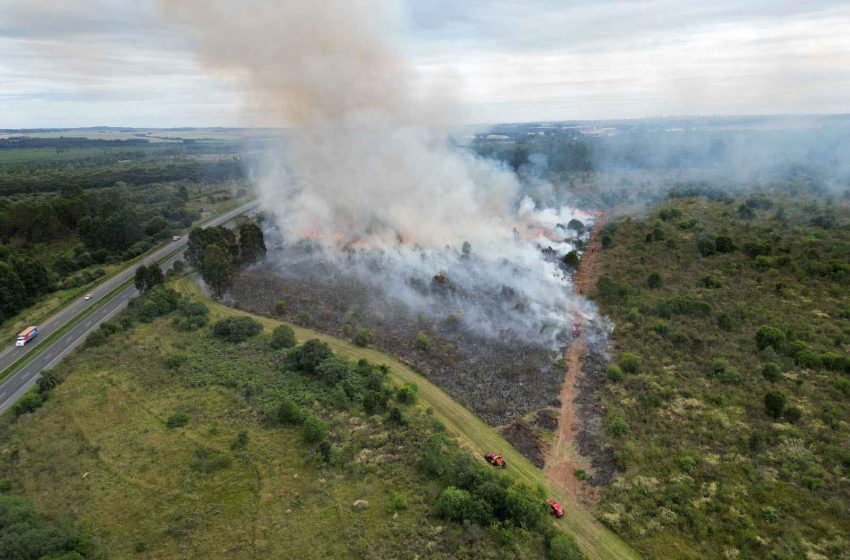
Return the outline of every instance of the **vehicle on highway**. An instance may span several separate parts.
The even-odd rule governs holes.
[[[175,235],[172,237],[172,241],[177,241],[181,239],[181,236],[179,235]]]
[[[554,517],[559,518],[563,517],[565,513],[563,508],[558,502],[553,499],[547,499],[547,503],[549,504],[551,509],[551,513]]]
[[[88,293],[85,297],[85,298],[83,299],[88,300],[92,299],[93,295],[92,293]]]
[[[22,347],[29,342],[38,336],[39,330],[37,326],[30,326],[18,335],[16,341],[16,347]]]

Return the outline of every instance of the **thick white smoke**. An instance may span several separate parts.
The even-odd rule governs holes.
[[[419,309],[443,313],[446,299],[438,306],[425,292],[409,289],[411,277],[427,282],[442,272],[453,285],[455,304],[462,308],[463,294],[507,291],[523,303],[516,307],[528,320],[520,322],[489,309],[464,309],[466,324],[486,333],[514,329],[525,338],[556,330],[588,305],[573,296],[556,262],[545,258],[536,242],[528,238],[530,221],[536,229],[548,220],[572,217],[551,211],[544,215],[525,202],[516,175],[491,162],[479,159],[450,143],[440,128],[459,114],[445,93],[423,93],[423,86],[402,54],[402,9],[390,0],[325,0],[317,3],[300,0],[177,0],[163,4],[166,14],[185,25],[197,43],[202,64],[244,87],[252,124],[287,127],[286,147],[272,156],[256,178],[262,199],[289,243],[307,238],[324,247],[324,260],[344,253],[347,272],[368,269],[368,281]],[[474,258],[463,258],[460,252],[464,241],[472,243]],[[363,263],[352,265],[352,249],[364,257]]]

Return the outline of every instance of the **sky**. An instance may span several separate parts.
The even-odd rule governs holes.
[[[579,0],[378,0],[397,3],[402,28],[393,31],[393,43],[424,89],[439,83],[463,107],[459,118],[470,123],[704,115],[850,113],[850,2],[833,0],[643,1]],[[201,126],[236,126],[245,124],[242,91],[229,76],[211,75],[200,66],[190,39],[177,25],[163,17],[155,0],[0,0],[0,128],[69,127],[102,125],[148,127]]]

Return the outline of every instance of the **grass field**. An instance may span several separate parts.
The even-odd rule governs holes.
[[[353,359],[364,358],[375,363],[383,363],[390,367],[390,375],[399,383],[413,382],[419,386],[422,407],[431,408],[435,416],[445,423],[448,428],[469,451],[480,458],[486,451],[497,450],[503,453],[508,463],[508,470],[518,478],[530,484],[543,486],[551,496],[555,496],[565,507],[567,514],[558,524],[573,536],[590,559],[626,559],[639,557],[625,542],[595,519],[591,513],[573,504],[566,502],[540,470],[518,452],[496,431],[488,426],[470,411],[450,398],[445,392],[401,362],[377,350],[359,347],[345,341],[290,324],[300,341],[317,338],[328,343],[335,352]],[[204,295],[196,283],[187,277],[177,281],[177,290],[203,301],[216,316],[241,315],[245,313],[212,301]],[[267,317],[255,316],[268,330],[281,323]]]
[[[282,375],[265,336],[239,344],[223,343],[203,332],[178,331],[162,319],[111,334],[108,344],[73,353],[57,370],[65,379],[38,410],[0,422],[0,474],[5,490],[28,497],[52,521],[72,519],[88,528],[99,550],[108,558],[415,558],[539,558],[546,555],[542,534],[518,532],[507,540],[496,531],[440,521],[431,511],[443,484],[423,473],[405,431],[386,425],[381,416],[358,418],[346,410],[323,411],[334,441],[349,450],[343,466],[323,466],[316,462],[314,445],[305,443],[300,429],[273,424],[248,396],[266,393],[272,401],[280,394],[328,390],[320,380]],[[178,374],[169,358],[184,356],[192,365]],[[360,499],[369,503],[363,510],[353,506]],[[431,422],[424,414],[412,422]]]

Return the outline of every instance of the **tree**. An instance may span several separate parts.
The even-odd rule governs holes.
[[[232,260],[238,253],[238,246],[235,234],[230,230],[222,226],[202,228],[197,227],[192,229],[189,235],[186,253],[187,259],[190,265],[200,270],[203,266],[204,260],[207,250],[210,245],[217,245],[224,250],[229,260]]]
[[[188,190],[187,189],[185,185],[186,184],[180,184],[177,191],[177,197],[184,202],[188,202],[189,198]]]
[[[562,260],[565,265],[573,269],[577,269],[580,263],[580,259],[576,250],[572,250],[564,256]]]
[[[4,262],[0,262],[0,321],[4,320],[18,312],[27,298],[26,289],[22,281],[9,264]]]
[[[224,249],[218,245],[209,245],[204,252],[203,263],[200,270],[202,278],[206,284],[212,288],[218,298],[221,298],[225,291],[231,287],[234,275],[234,271],[230,258]]]
[[[287,325],[279,325],[273,330],[270,344],[271,348],[276,349],[290,348],[296,345],[297,341],[294,330]]]
[[[286,363],[288,366],[296,371],[309,374],[316,374],[319,366],[323,361],[333,356],[333,352],[327,344],[317,339],[310,339],[300,346],[292,350],[287,354]]]
[[[147,292],[154,288],[155,286],[164,284],[165,278],[161,268],[155,262],[148,266],[143,265],[139,266],[136,270],[134,282],[136,288],[141,292]]]
[[[243,222],[239,227],[238,231],[239,235],[239,258],[242,263],[247,264],[252,264],[264,258],[267,251],[262,230],[259,225],[253,222]]]
[[[764,404],[766,412],[773,418],[777,419],[781,417],[787,402],[786,396],[780,390],[769,390],[764,397]]]

